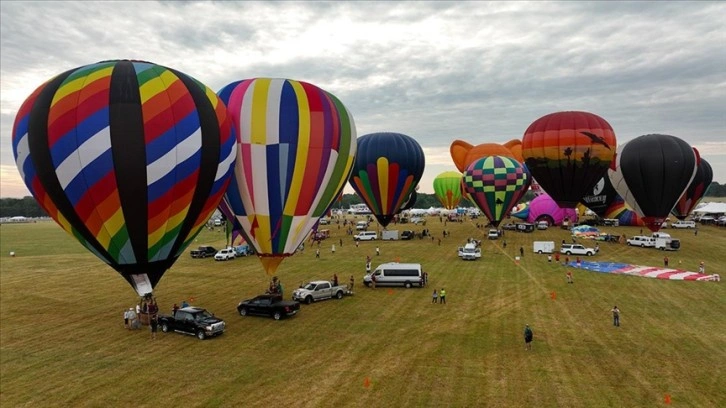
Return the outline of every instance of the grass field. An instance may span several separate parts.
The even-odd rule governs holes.
[[[263,293],[269,280],[255,256],[224,262],[182,256],[154,290],[164,313],[183,299],[195,298],[192,304],[205,307],[227,320],[227,333],[202,342],[191,336],[161,333],[152,341],[149,332],[124,330],[122,312],[137,301],[134,291],[121,277],[50,222],[0,226],[0,407],[57,407],[78,406],[295,407],[357,406],[363,407],[434,406],[461,407],[647,407],[670,406],[726,407],[726,290],[723,283],[663,281],[574,270],[574,285],[565,284],[565,268],[531,253],[532,241],[570,239],[567,231],[553,228],[528,234],[506,231],[506,250],[500,240],[483,242],[483,258],[474,262],[459,261],[455,249],[470,237],[482,237],[472,222],[443,224],[431,216],[426,226],[438,239],[444,228],[452,233],[439,244],[430,240],[380,242],[381,256],[375,257],[375,243],[364,242],[357,249],[349,235],[331,225],[332,238],[323,243],[319,260],[309,245],[304,252],[284,261],[278,271],[287,295],[302,281],[329,278],[336,272],[343,283],[355,274],[355,296],[305,305],[297,316],[284,320],[238,316],[235,309],[239,300]],[[702,259],[709,274],[726,271],[726,229],[708,226],[694,232],[668,230],[683,242],[681,251],[670,254],[671,265],[694,271]],[[384,261],[421,262],[431,278],[429,289],[370,289],[362,287],[366,255],[372,255],[374,267]],[[604,243],[594,260],[609,260],[656,266],[662,264],[663,252]],[[195,244],[225,245],[222,231],[203,231]],[[446,287],[448,305],[431,305],[432,288]],[[522,332],[526,322],[534,329],[533,351],[524,351]],[[621,328],[613,328],[610,310],[616,304],[622,309]],[[638,227],[603,228],[615,234],[637,235]],[[520,263],[514,261],[521,245],[527,250]],[[330,244],[335,243],[337,252],[331,255]]]

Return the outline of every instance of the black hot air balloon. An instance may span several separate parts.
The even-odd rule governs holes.
[[[697,169],[696,174],[686,190],[680,198],[671,212],[679,219],[683,220],[687,217],[706,193],[713,179],[713,172],[709,163],[705,159],[701,158]]]

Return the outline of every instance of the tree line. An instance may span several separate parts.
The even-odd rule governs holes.
[[[38,205],[34,198],[27,196],[23,198],[0,198],[0,217],[11,217],[15,216],[34,217],[44,217],[49,215]],[[416,202],[412,208],[423,209],[427,209],[431,207],[440,207],[441,204],[434,194],[417,193]],[[340,208],[345,209],[349,208],[351,204],[358,204],[363,202],[357,194],[343,194],[342,198],[333,203],[332,208],[336,209]],[[717,182],[712,182],[707,191],[706,197],[726,197],[726,184],[721,185]],[[522,199],[524,201],[530,201],[534,196],[532,192],[528,191]],[[461,200],[460,207],[473,207],[473,204],[466,200]]]

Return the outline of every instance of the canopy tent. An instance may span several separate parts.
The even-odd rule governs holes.
[[[726,203],[711,202],[709,203],[705,203],[697,208],[698,209],[693,210],[693,213],[702,214],[719,214],[721,215],[726,214]]]

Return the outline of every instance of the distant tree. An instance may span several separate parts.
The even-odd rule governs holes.
[[[722,185],[721,185],[717,182],[712,182],[708,189],[707,188],[705,196],[710,197],[726,197],[726,184]]]
[[[31,196],[27,196],[21,199],[13,198],[4,198],[0,199],[0,217],[7,217],[22,216],[31,218],[36,217],[44,217],[48,215]]]

